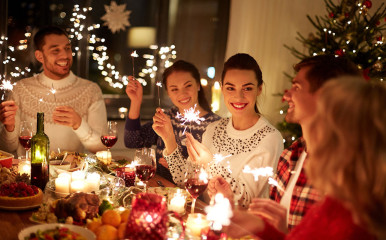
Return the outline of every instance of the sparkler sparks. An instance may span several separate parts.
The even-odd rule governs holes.
[[[188,110],[184,109],[184,113],[183,115],[178,112],[177,113],[176,118],[182,121],[181,125],[186,125],[184,124],[190,122],[188,123],[194,122],[200,125],[201,122],[205,120],[205,118],[199,117],[200,112],[199,110],[195,111],[196,105],[195,103],[194,107],[193,107],[189,109]],[[184,134],[186,130],[187,127],[186,126],[182,134]]]
[[[285,190],[281,187],[279,185],[277,181],[271,177],[269,177],[268,182],[268,184],[270,184],[277,187],[279,190],[283,191]]]
[[[221,154],[217,153],[215,154],[213,154],[213,159],[217,165],[217,163],[219,163],[225,159],[233,155],[230,154],[226,156],[222,156]]]
[[[162,82],[158,81],[156,84],[158,91],[158,97],[159,107],[161,107],[160,98],[160,87],[162,87]]]
[[[136,51],[135,51],[131,53],[132,60],[133,74],[134,79],[135,77],[134,62],[134,58],[138,57],[138,53],[137,55]]]
[[[246,173],[250,173],[254,175],[255,181],[259,181],[258,180],[260,176],[264,177],[273,176],[273,168],[271,167],[265,167],[253,169],[251,169],[248,165],[244,167],[243,172]]]
[[[224,225],[225,226],[231,225],[230,224],[230,219],[233,215],[233,213],[231,205],[228,199],[223,196],[222,194],[218,193],[217,195],[216,193],[214,200],[214,204],[208,205],[210,206],[205,207],[205,211],[207,214],[207,219],[212,222],[212,229],[216,231],[220,231]]]
[[[15,83],[12,84],[9,80],[4,80],[6,79],[2,80],[0,87],[0,90],[3,90],[3,93],[1,99],[2,101],[5,100],[6,96],[5,98],[7,92],[11,92],[13,90],[13,86],[17,84]]]

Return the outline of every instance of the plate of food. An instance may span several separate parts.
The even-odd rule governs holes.
[[[42,239],[58,239],[54,236],[59,236],[63,239],[86,240],[95,240],[96,238],[95,234],[91,231],[83,227],[73,225],[53,223],[54,224],[41,224],[29,227],[22,230],[18,235],[18,240]],[[49,236],[52,238],[47,238],[44,236]]]

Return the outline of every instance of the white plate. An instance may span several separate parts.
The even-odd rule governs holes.
[[[95,234],[89,230],[83,227],[68,224],[64,224],[54,223],[52,224],[41,224],[29,227],[24,229],[18,234],[18,238],[19,240],[23,240],[27,237],[29,237],[31,233],[36,233],[38,230],[43,231],[51,229],[55,229],[57,227],[65,227],[72,231],[77,233],[81,235],[88,240],[95,240],[96,238]]]

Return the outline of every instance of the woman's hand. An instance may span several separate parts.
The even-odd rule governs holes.
[[[143,89],[142,84],[135,79],[131,76],[129,76],[129,81],[126,87],[126,93],[132,102],[136,102],[141,103],[142,101],[143,93]]]
[[[287,218],[287,209],[278,203],[270,199],[254,198],[249,206],[249,207],[248,211],[253,214],[256,215],[264,217],[266,220],[268,222],[275,227],[280,231],[284,232],[282,233],[287,233],[288,231],[286,220]]]
[[[235,210],[233,213],[233,217],[231,219],[231,223],[230,225],[223,228],[223,231],[229,236],[233,238],[239,238],[250,235],[255,235],[260,232],[264,230],[265,224],[263,220],[259,217],[251,214],[246,211]]]
[[[213,156],[209,149],[201,143],[194,139],[194,137],[189,133],[185,132],[185,133],[187,137],[187,142],[186,144],[188,153],[192,161],[197,163],[200,164],[207,165],[213,158]]]
[[[208,194],[210,198],[214,197],[217,193],[219,193],[223,194],[225,198],[229,199],[230,202],[233,203],[233,192],[232,192],[230,184],[222,177],[220,176],[215,176],[209,181],[208,188]]]
[[[153,129],[162,139],[164,141],[167,154],[169,154],[173,152],[177,146],[174,133],[173,131],[173,127],[170,120],[169,116],[165,114],[161,108],[157,108],[156,111],[155,115],[153,117],[153,123],[152,127]]]

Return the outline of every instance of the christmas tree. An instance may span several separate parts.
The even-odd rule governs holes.
[[[372,14],[368,13],[372,6],[371,0],[343,0],[338,4],[334,4],[332,0],[324,0],[327,13],[323,16],[316,16],[312,18],[307,14],[307,18],[316,29],[314,33],[311,33],[306,37],[299,33],[297,39],[309,50],[305,54],[293,47],[286,46],[294,56],[301,60],[311,56],[326,54],[335,54],[336,57],[344,56],[352,60],[363,72],[364,78],[369,81],[383,81],[386,76],[386,45],[384,44],[386,29],[386,9],[383,2]],[[301,130],[299,126],[295,124],[290,124],[284,121],[277,125],[285,137],[287,147],[294,139],[301,135]],[[286,111],[283,108],[282,112]]]

